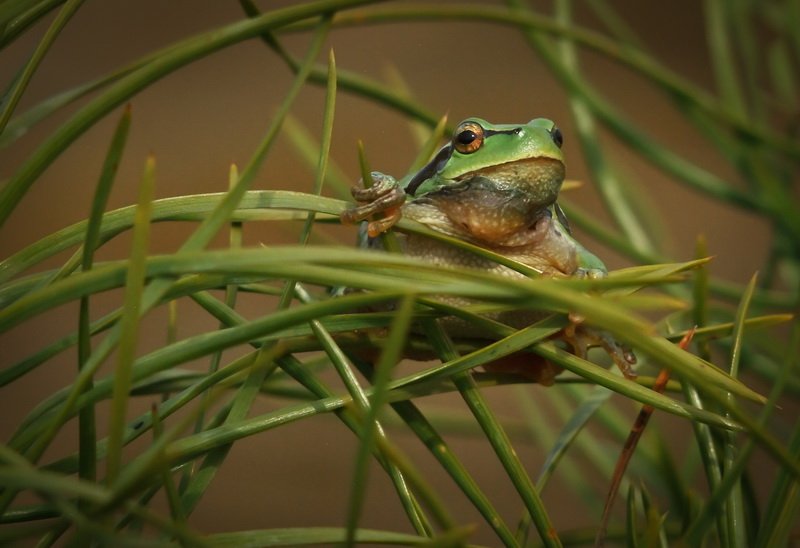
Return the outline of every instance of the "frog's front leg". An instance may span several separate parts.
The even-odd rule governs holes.
[[[343,223],[350,224],[364,220],[378,213],[383,213],[383,218],[371,220],[368,225],[368,233],[369,237],[375,237],[391,228],[402,216],[401,207],[406,199],[405,191],[394,177],[378,172],[371,172],[372,186],[365,188],[356,186],[351,189],[352,196],[360,205],[347,209],[340,214],[340,218]]]

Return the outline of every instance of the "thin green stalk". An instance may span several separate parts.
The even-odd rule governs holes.
[[[179,254],[202,249],[216,234],[240,201],[256,174],[280,129],[281,123],[304,83],[312,62],[316,57],[324,39],[325,32],[318,32],[314,36],[302,69],[298,74],[274,118],[269,130],[257,149],[235,188],[228,192],[185,243],[181,246]],[[36,462],[54,437],[60,426],[72,412],[75,402],[96,370],[110,354],[119,341],[120,330],[114,327],[103,341],[99,344],[74,383],[72,391],[55,418],[51,421],[49,430],[40,436],[27,453],[30,460]],[[160,300],[173,283],[169,278],[152,282],[142,294],[140,314],[144,314]],[[12,196],[17,195],[12,201],[18,200],[23,195],[18,192],[34,180],[26,177],[38,175],[34,172],[42,166],[38,166],[31,173],[25,171],[0,191],[0,219],[2,219],[4,200],[4,192],[8,191]],[[6,491],[0,499],[0,513],[4,512],[16,494],[11,491]],[[188,58],[178,57],[178,61],[188,61],[193,54],[205,52],[207,45],[195,44],[195,48],[188,48]],[[77,114],[74,125],[66,124],[74,131],[79,130],[81,123],[86,122]],[[47,143],[39,149],[42,154],[52,154]],[[307,12],[301,9],[296,13],[289,8],[289,12],[296,17]],[[328,4],[320,2],[313,5],[318,9]],[[56,133],[48,143],[58,142]],[[102,110],[107,105],[94,103]],[[232,36],[242,38],[235,31]],[[268,21],[273,21],[272,17],[264,17]],[[18,181],[15,188],[13,181]]]
[[[317,197],[321,194],[326,174],[332,138],[333,123],[335,108],[337,74],[334,53],[330,49],[329,56],[329,67],[326,94],[326,98],[323,117],[322,135],[317,168],[315,172],[314,193]],[[290,305],[292,296],[295,292],[296,280],[286,280],[278,306],[280,310]],[[301,232],[300,245],[307,244],[316,216],[313,211],[309,211],[306,218]]]
[[[255,401],[265,380],[278,367],[274,359],[283,352],[281,343],[270,345],[263,345],[257,352],[250,366],[250,372],[232,399],[230,409],[226,414],[223,424],[232,424],[242,420],[247,416]],[[180,503],[182,514],[189,515],[193,512],[213,480],[233,445],[227,445],[210,451],[204,456],[203,461],[181,494]],[[207,404],[205,398],[198,410],[204,411]]]
[[[392,408],[425,445],[441,465],[484,518],[489,526],[494,530],[500,540],[507,546],[514,546],[516,542],[512,533],[499,513],[494,507],[464,466],[426,417],[411,400],[391,403]]]
[[[749,545],[747,537],[741,481],[741,470],[737,471],[732,470],[740,450],[736,434],[731,431],[724,434],[723,462],[723,475],[728,476],[737,475],[738,479],[731,488],[725,507],[728,532],[728,536],[733,546],[744,547]],[[745,321],[757,280],[757,275],[753,275],[737,310],[730,361],[730,373],[733,378],[738,377]],[[728,400],[731,406],[736,405],[732,395],[728,395]],[[741,456],[744,462],[747,457]],[[754,446],[751,441],[750,447]]]
[[[241,248],[242,238],[242,224],[238,222],[233,222],[230,227],[229,238],[229,248],[233,249],[237,249]],[[195,426],[195,432],[202,431],[205,418],[205,412],[210,402],[210,393],[206,392],[200,404],[200,408]],[[235,307],[238,291],[238,286],[233,284],[227,284],[225,291],[225,302],[226,306],[232,309]],[[208,370],[209,374],[213,374],[218,370],[222,355],[222,350],[216,352],[212,355]],[[190,478],[194,475],[195,471],[192,467],[187,467],[181,479],[180,489],[183,494],[186,491]],[[238,170],[235,164],[232,164],[229,171],[229,189],[234,188],[238,182]],[[220,329],[224,328],[224,324],[221,321],[218,327]],[[186,505],[190,507],[193,505]]]
[[[140,321],[143,314],[142,297],[145,285],[145,261],[149,244],[150,230],[150,214],[155,185],[155,160],[151,157],[146,161],[145,171],[140,188],[140,193],[137,206],[137,220],[134,227],[130,265],[127,275],[122,315],[120,319],[120,335],[115,374],[109,430],[109,439],[107,459],[107,483],[112,486],[118,477],[122,464],[121,456],[123,434],[136,351]],[[57,421],[53,421],[52,431],[58,428]],[[91,378],[81,388],[87,389]]]
[[[453,375],[452,379],[464,400],[489,441],[512,483],[520,496],[538,531],[544,546],[555,547],[562,545],[537,491],[515,451],[502,426],[490,409],[469,372],[463,371]],[[444,362],[458,359],[459,356],[452,342],[439,324],[434,320],[424,322],[425,330]]]
[[[754,436],[750,437],[738,449],[734,454],[727,453],[722,457],[727,460],[724,464],[725,472],[700,513],[690,525],[684,537],[689,546],[701,541],[714,518],[724,507],[726,522],[724,528],[730,545],[747,546],[753,545],[754,539],[746,535],[741,497],[741,481],[755,445]],[[757,433],[766,428],[768,420],[776,408],[790,376],[794,374],[798,354],[790,352],[787,356],[787,367],[782,368],[780,374],[773,384],[769,398],[752,427],[752,432]],[[789,483],[798,481],[798,473],[791,471],[790,466],[784,465],[781,469],[781,475]],[[795,324],[792,342],[788,348],[796,351],[800,343],[800,324]],[[798,452],[798,443],[790,443],[786,449],[796,456]],[[746,309],[747,295],[745,295],[738,314],[743,315]],[[759,540],[765,537],[764,531],[771,531],[762,524],[762,529],[758,534]],[[732,504],[737,507],[735,512],[726,508]],[[755,276],[750,283],[755,286]],[[731,361],[735,363],[735,353]],[[766,519],[771,520],[769,512]]]
[[[357,418],[359,426],[356,432],[363,433],[364,418],[369,414],[370,403],[366,392],[359,383],[355,375],[351,362],[325,329],[318,321],[314,320],[310,323],[314,332],[346,388],[352,400],[354,407],[353,411]],[[412,525],[420,535],[431,536],[434,532],[421,508],[409,489],[404,475],[394,463],[386,460],[387,469],[397,491],[407,515]],[[382,426],[376,422],[377,438],[385,442],[386,436]],[[348,525],[354,518],[355,506],[359,501],[351,502],[351,509],[348,513]]]
[[[354,546],[355,536],[363,506],[368,479],[368,469],[369,459],[374,450],[380,427],[378,416],[385,403],[385,398],[391,371],[401,358],[412,315],[414,303],[414,295],[408,294],[401,301],[390,330],[391,334],[379,359],[372,382],[373,388],[362,424],[360,445],[356,457],[346,521],[346,529],[345,546]]]
[[[169,467],[165,466],[161,472],[162,485],[167,497],[171,517],[173,521],[181,523],[185,521],[186,516],[181,507],[179,494],[170,471]],[[152,418],[153,432],[153,438],[154,442],[158,442],[159,438],[163,435],[163,429],[157,408],[154,404],[150,414]]]
[[[161,55],[153,57],[149,62],[114,83],[105,91],[80,110],[68,121],[51,134],[19,168],[14,175],[0,191],[0,227],[4,224],[8,217],[30,187],[63,150],[107,113],[150,84],[183,66],[223,48],[293,22],[372,2],[373,0],[320,0],[315,2],[275,10],[260,17],[234,23],[187,39],[162,51]]]
[[[569,102],[584,156],[607,208],[622,231],[624,239],[629,242],[639,252],[651,253],[657,250],[652,237],[648,234],[640,216],[631,202],[627,192],[607,161],[603,152],[592,113],[580,96],[571,93]],[[574,75],[580,74],[579,66],[574,44],[565,38],[560,38],[557,44],[563,66]],[[574,24],[570,12],[570,1],[560,0],[556,4],[556,20],[565,27]],[[517,9],[523,9],[524,3],[520,0],[508,0],[508,3]],[[532,38],[532,33],[528,32],[529,42],[537,49],[540,42]]]
[[[737,72],[737,63],[734,58],[736,49],[728,32],[730,27],[729,22],[730,10],[727,4],[718,0],[705,0],[704,4],[707,37],[712,60],[710,64],[713,71],[722,105],[729,111],[740,117],[744,117],[748,114],[745,102],[740,90],[740,78]],[[738,36],[736,40],[746,40],[747,36]]]
[[[32,6],[28,0],[19,0],[16,2],[5,2],[0,17],[0,48],[4,48],[8,44],[12,42],[30,26],[38,21],[50,11],[54,9],[66,0],[42,0],[37,2]],[[17,11],[16,8],[24,8],[24,11]],[[17,7],[12,5],[17,3]]]
[[[86,235],[84,240],[81,267],[83,271],[91,271],[94,260],[94,252],[100,239],[100,225],[126,141],[130,124],[130,109],[126,109],[117,126],[108,151],[95,192],[87,225]],[[79,416],[79,452],[80,458],[79,477],[89,480],[96,479],[97,458],[95,453],[96,437],[95,409],[90,405],[81,409]],[[78,323],[78,370],[82,369],[91,354],[91,328],[89,306],[89,296],[81,298]],[[92,388],[91,378],[87,383],[87,391]],[[152,199],[146,207],[151,207]]]
[[[84,0],[67,0],[38,44],[30,58],[19,75],[14,80],[11,87],[4,95],[0,104],[2,108],[0,112],[0,134],[2,134],[16,107],[33,75],[55,40],[71,18],[82,4]]]

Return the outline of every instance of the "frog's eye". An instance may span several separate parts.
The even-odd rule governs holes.
[[[454,146],[457,151],[463,154],[470,154],[480,149],[484,141],[484,130],[477,122],[468,121],[460,124],[456,130],[452,141]]]
[[[562,133],[558,127],[554,126],[550,131],[551,137],[554,143],[561,149],[563,142],[563,137]]]

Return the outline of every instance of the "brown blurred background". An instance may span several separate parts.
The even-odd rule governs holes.
[[[378,80],[397,70],[419,101],[435,113],[448,113],[452,123],[473,114],[498,123],[526,121],[539,115],[554,119],[563,129],[569,177],[587,183],[567,198],[607,220],[581,158],[564,94],[516,31],[498,25],[409,23],[332,31],[329,41],[340,67]],[[253,39],[196,62],[157,82],[132,100],[132,131],[109,206],[115,208],[133,203],[146,156],[153,153],[157,161],[157,196],[163,197],[225,190],[229,163],[246,164],[292,80],[290,71],[263,43]],[[280,428],[280,436],[260,435],[237,444],[190,523],[209,533],[233,529],[343,524],[355,445],[351,434],[331,416]],[[214,0],[118,0],[87,2],[64,31],[38,71],[17,113],[53,94],[103,74],[177,40],[243,18],[237,3]],[[660,212],[669,253],[676,259],[692,258],[695,236],[704,233],[716,258],[711,271],[730,280],[746,281],[764,260],[768,228],[749,214],[724,208],[674,183],[606,135],[609,152],[626,167],[624,174]],[[35,184],[4,228],[0,255],[4,258],[53,231],[85,218],[109,139],[121,111],[117,110],[79,139]],[[722,177],[731,175],[702,138],[677,115],[667,100],[648,83],[599,55],[587,54],[580,58],[587,73],[616,107],[661,142]],[[701,6],[693,0],[660,3],[627,0],[612,2],[662,63],[712,92],[712,75],[708,66]],[[373,168],[401,176],[416,154],[417,145],[403,117],[378,105],[340,93],[337,104],[332,157],[355,182],[357,178],[356,140],[363,139]],[[4,441],[35,402],[65,384],[74,370],[75,356],[68,352],[18,383],[14,393],[0,393],[0,431]],[[454,447],[512,524],[520,506],[497,463],[481,439],[453,439]],[[13,363],[39,348],[42,343],[74,329],[75,308],[65,307],[29,322],[2,338],[2,365]],[[280,139],[264,166],[255,188],[311,190],[312,176],[286,138]],[[364,526],[394,528],[404,521],[386,478],[375,470]],[[48,133],[69,117],[62,111],[0,153],[0,179],[9,178]],[[544,495],[557,526],[597,524],[598,515],[586,515],[556,479]],[[7,85],[46,27],[39,25],[0,56],[0,80]],[[313,133],[319,132],[324,90],[308,85],[293,108],[293,115]],[[245,227],[246,244],[292,240],[295,231],[264,224]],[[156,228],[155,251],[175,250],[192,227],[171,225]],[[164,318],[156,313],[147,322],[143,351],[164,340]],[[181,336],[215,326],[211,320],[192,321],[194,308],[181,304]],[[543,449],[528,441],[521,444],[521,456],[534,474],[542,463]],[[461,522],[473,521],[486,528],[462,497],[455,497],[451,509]],[[439,469],[417,442],[404,434],[398,436],[415,459]],[[103,249],[99,259],[125,257],[129,240],[123,237]],[[294,55],[303,55],[309,35],[290,35],[283,40]],[[510,421],[519,410],[502,394],[489,394]],[[464,411],[457,398],[437,397],[426,403],[432,407]],[[445,494],[457,494],[449,479],[435,472],[432,481]],[[588,11],[578,6],[577,20],[591,28],[599,26]],[[621,258],[600,248],[611,269],[628,265]],[[353,229],[332,232],[345,244],[353,240]],[[56,453],[76,446],[65,434]],[[117,299],[94,303],[98,313]],[[272,408],[271,402],[260,402],[254,412]],[[267,2],[265,9],[292,2]],[[476,542],[493,538],[479,531]],[[138,402],[141,411],[150,403]]]

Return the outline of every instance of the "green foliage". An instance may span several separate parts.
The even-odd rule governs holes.
[[[56,10],[34,53],[8,85],[0,109],[0,146],[9,146],[33,127],[79,102],[81,106],[17,165],[0,191],[0,228],[45,171],[79,136],[161,78],[216,52],[258,36],[295,73],[292,85],[241,175],[233,168],[228,192],[153,200],[156,160],[147,159],[137,205],[108,212],[107,201],[126,142],[132,111],[125,109],[110,143],[88,219],[47,236],[0,261],[0,332],[7,333],[65,303],[80,305],[71,333],[54,342],[43,336],[36,352],[0,370],[3,405],[10,405],[18,384],[64,352],[77,348],[74,380],[41,398],[0,448],[0,543],[32,538],[47,546],[65,538],[72,544],[146,542],[173,545],[288,546],[334,544],[466,545],[478,526],[495,545],[552,545],[593,543],[596,530],[571,529],[554,522],[545,496],[550,479],[561,476],[570,493],[601,515],[605,493],[590,486],[598,476],[606,486],[633,418],[629,411],[644,404],[688,422],[688,449],[670,449],[670,432],[652,425],[640,445],[606,540],[636,545],[781,546],[797,533],[800,477],[800,422],[775,412],[798,405],[800,322],[789,314],[800,306],[800,212],[796,201],[800,145],[787,119],[797,116],[800,10],[794,2],[705,1],[706,32],[717,92],[711,93],[662,65],[603,0],[588,2],[605,34],[573,23],[568,0],[557,1],[553,16],[531,11],[520,0],[498,5],[321,0],[263,12],[242,0],[243,19],[182,40],[17,113],[26,88],[57,37],[82,1],[0,2],[0,45],[6,48]],[[337,67],[331,52],[326,66],[316,63],[332,28],[424,21],[443,26],[468,20],[520,32],[566,93],[586,162],[613,223],[600,227],[584,210],[565,204],[570,221],[639,266],[617,271],[604,280],[546,279],[515,262],[401,219],[395,229],[446,241],[526,274],[524,281],[440,267],[402,256],[333,245],[309,245],[308,239],[347,208],[348,202],[325,196],[327,183],[339,196],[348,185],[329,156],[337,92],[363,97],[431,130],[427,155],[444,132],[444,121],[400,90]],[[329,504],[347,509],[342,525],[200,533],[191,518],[236,443],[254,436],[280,436],[285,425],[329,415],[338,418],[358,439],[351,492],[334,494]],[[760,276],[746,287],[710,276],[702,244],[695,261],[677,262],[667,256],[647,211],[624,181],[618,160],[606,153],[602,128],[679,183],[731,208],[745,210],[772,226],[774,236]],[[672,101],[676,112],[707,138],[740,179],[733,184],[664,146],[614,108],[580,68],[578,53],[585,50],[607,57],[637,74]],[[613,368],[571,355],[551,339],[567,325],[566,313],[574,313],[635,349],[642,363],[638,379],[625,379]],[[282,131],[315,170],[314,194],[249,188]],[[140,354],[136,342],[148,312],[190,300],[218,325]],[[492,486],[482,485],[446,440],[463,434],[477,436],[491,451],[518,498],[519,517],[503,514]],[[567,370],[534,402],[519,376],[481,371],[481,366],[519,352],[544,358]],[[388,477],[408,521],[387,531],[372,530],[361,519],[373,463]],[[286,223],[305,221],[297,245],[241,246],[244,223]],[[296,95],[309,84],[326,87],[322,130],[313,137],[290,114]],[[194,230],[176,251],[159,255],[148,251],[150,226],[163,221],[190,222]],[[465,523],[430,479],[434,460],[486,523]],[[480,325],[490,341],[452,340],[436,320],[451,314]],[[454,418],[420,408],[421,397],[457,393],[470,413]],[[540,322],[516,331],[481,314],[514,309],[543,311]],[[533,471],[520,458],[515,445],[533,436],[549,453],[541,470]],[[116,260],[95,261],[95,251],[129,230],[133,234],[130,255]],[[518,423],[502,419],[487,396],[502,390],[520,407]],[[755,497],[750,486],[755,459],[768,459],[777,472]],[[75,421],[79,427],[76,453],[53,455],[51,443]],[[409,458],[399,440],[407,432],[418,438],[434,459],[426,464]],[[281,45],[287,34],[311,35],[305,58],[297,61]],[[408,352],[439,357],[402,376],[392,368]],[[94,318],[89,303],[107,291],[119,296],[118,309]],[[242,298],[257,300],[264,314],[247,319],[236,310]],[[652,390],[654,372],[665,368],[673,375],[665,395]],[[674,344],[692,325],[699,326],[689,353]],[[160,402],[142,416],[132,416],[131,399]],[[97,429],[96,407],[110,403],[108,431]],[[441,295],[471,299],[471,305],[456,309],[436,299]],[[227,226],[231,233],[229,247],[213,249],[210,242]],[[554,409],[561,421],[542,420],[540,406]],[[339,286],[358,290],[334,298],[326,289]],[[47,266],[66,251],[74,254],[57,269]],[[163,511],[150,502],[161,491],[168,504]],[[198,358],[211,361],[205,372],[189,366]],[[262,399],[276,403],[268,412],[255,405]],[[144,434],[153,437],[149,446],[133,443]]]

